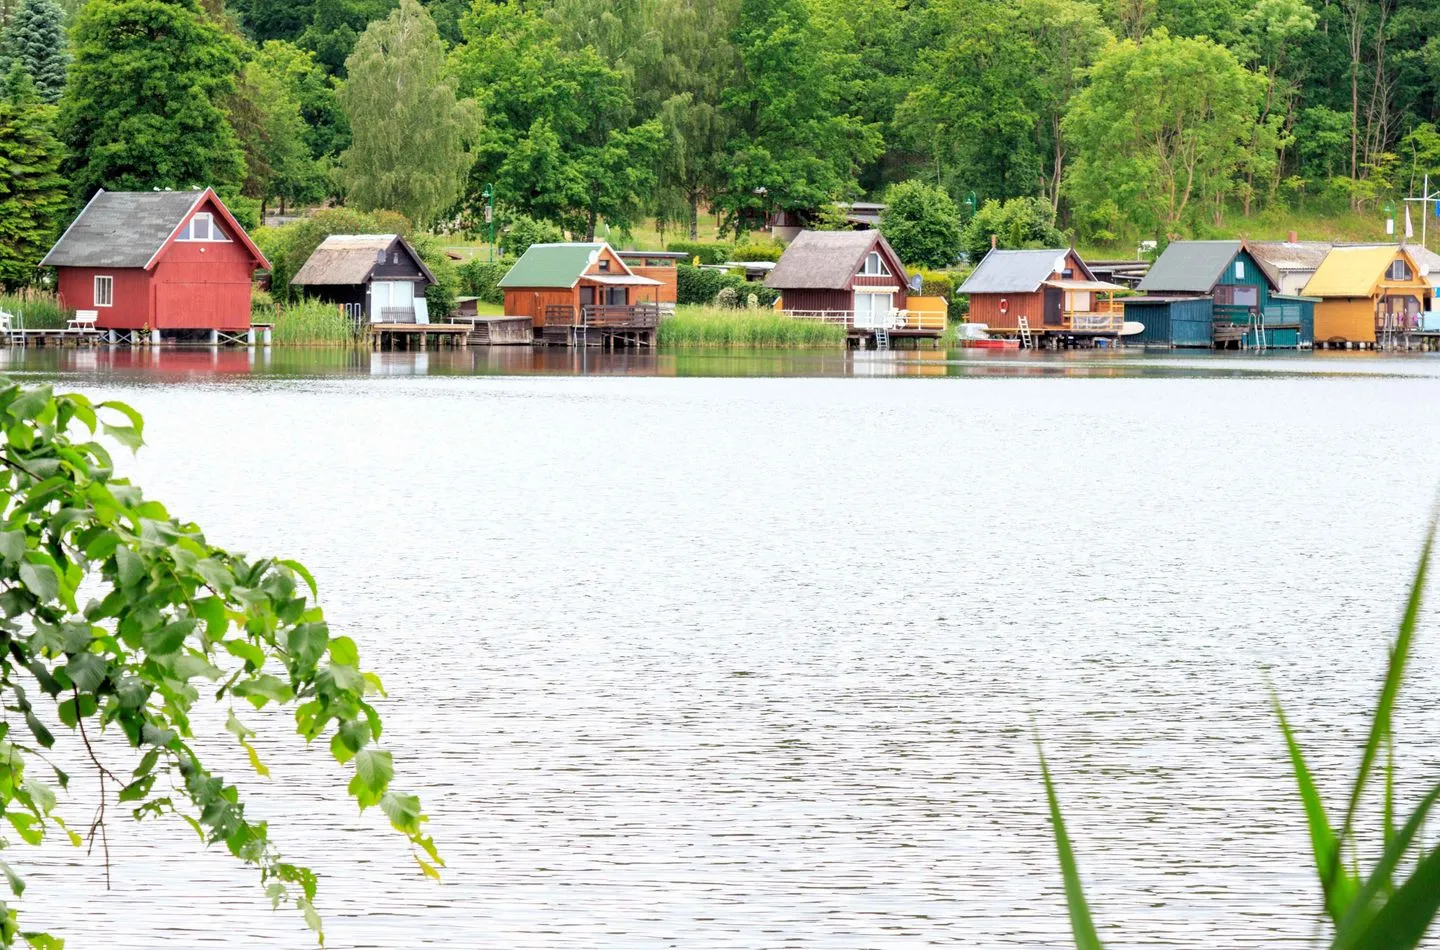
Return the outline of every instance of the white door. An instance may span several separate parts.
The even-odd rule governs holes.
[[[891,324],[891,314],[893,299],[893,293],[865,293],[857,292],[854,297],[856,310],[854,324],[857,329],[889,328]]]
[[[371,306],[370,319],[371,323],[391,322],[414,322],[414,284],[408,281],[374,281],[371,286]],[[392,311],[401,310],[404,314],[392,313],[387,317],[386,310]]]

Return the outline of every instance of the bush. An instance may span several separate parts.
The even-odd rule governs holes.
[[[972,263],[978,263],[991,248],[992,234],[996,239],[996,247],[1001,249],[1062,248],[1067,245],[1067,238],[1053,225],[1053,210],[1047,201],[1037,198],[1020,197],[1001,202],[993,199],[986,201],[965,229],[964,245]]]
[[[766,287],[762,284],[747,281],[741,276],[709,268],[699,268],[681,263],[677,268],[677,303],[704,306],[712,305],[723,288],[732,288],[741,300],[746,294],[754,294],[757,298],[759,306],[766,308],[772,307],[780,295],[778,291]]]
[[[540,221],[524,215],[516,215],[498,238],[499,249],[505,257],[519,258],[532,244],[555,243],[562,241],[565,236],[559,227],[547,221]]]
[[[730,254],[729,260],[740,262],[762,261],[774,262],[779,260],[785,248],[783,243],[773,238],[753,241],[737,245]]]
[[[717,308],[729,310],[737,309],[739,305],[739,298],[738,291],[732,286],[723,286],[719,291],[715,297],[714,304]]]
[[[427,287],[425,292],[430,318],[437,321],[447,320],[456,307],[456,299],[461,283],[456,263],[446,254],[441,240],[438,236],[427,233],[415,233],[408,239],[437,282]]]
[[[514,261],[504,260],[491,262],[476,258],[459,266],[461,294],[465,296],[473,296],[484,302],[492,304],[504,304],[504,294],[498,283],[513,265]]]
[[[920,275],[922,280],[921,295],[942,297],[948,301],[954,298],[956,289],[960,283],[955,275],[944,271],[922,270],[911,270],[910,276]]]
[[[892,185],[885,194],[886,207],[881,215],[880,230],[903,262],[926,267],[942,267],[954,263],[962,247],[962,232],[959,210],[945,190],[914,179]]]
[[[732,259],[733,246],[728,244],[721,244],[686,241],[670,242],[667,246],[668,251],[686,253],[692,260],[698,256],[701,264],[721,264]]]

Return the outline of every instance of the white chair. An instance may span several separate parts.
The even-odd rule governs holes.
[[[78,310],[73,317],[69,320],[67,325],[68,329],[77,330],[95,330],[98,317],[98,311],[94,310]]]
[[[5,311],[0,310],[0,333],[8,334],[14,331],[15,316]]]

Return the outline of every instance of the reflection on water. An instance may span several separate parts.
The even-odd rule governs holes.
[[[407,352],[377,352],[366,349],[312,347],[204,348],[0,349],[0,371],[125,376],[141,381],[174,381],[179,379],[241,375],[282,376],[368,375],[372,376],[539,375],[717,377],[1105,377],[1244,376],[1298,374],[1366,374],[1440,376],[1440,355],[1392,355],[1355,352],[1243,354],[1200,354],[1151,350],[1034,352],[982,350],[853,351],[831,350],[722,350],[602,352],[596,348],[506,346]]]
[[[1136,354],[716,353],[621,355],[523,348],[413,354],[277,349],[10,353],[11,369],[129,401],[146,415],[147,449],[116,464],[218,544],[299,558],[316,572],[332,624],[355,638],[390,690],[382,706],[401,784],[423,794],[448,865],[442,885],[425,882],[375,810],[358,817],[324,748],[304,749],[286,716],[255,717],[270,781],[250,779],[251,808],[288,858],[317,867],[331,947],[730,950],[1066,946],[1068,927],[1030,729],[1042,730],[1107,943],[1207,948],[1312,947],[1317,903],[1303,818],[1267,697],[1273,683],[1304,738],[1322,790],[1335,801],[1352,767],[1440,465],[1440,382],[1435,359],[1226,358]],[[6,854],[30,878],[22,912],[83,948],[289,950],[315,946],[293,913],[271,913],[255,878],[171,820],[111,826],[116,888],[106,893],[99,857],[58,846]],[[1432,607],[1397,716],[1404,799],[1440,769],[1440,629]],[[219,716],[198,722],[227,777],[246,772]],[[93,787],[78,764],[62,811],[83,829]],[[955,386],[879,378],[664,378],[709,376],[913,376],[960,376]],[[79,755],[58,725],[61,764]],[[119,772],[132,764],[112,747],[107,764]]]

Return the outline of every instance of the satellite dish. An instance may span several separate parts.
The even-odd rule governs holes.
[[[919,294],[923,287],[923,276],[918,273],[911,276],[909,280],[909,288],[911,292]]]

